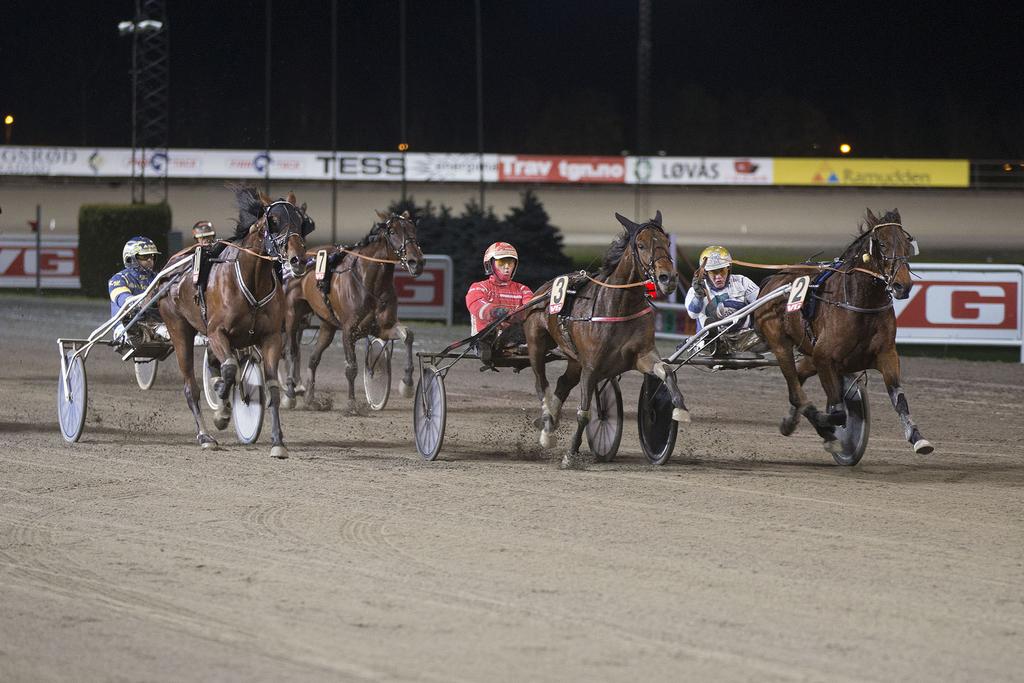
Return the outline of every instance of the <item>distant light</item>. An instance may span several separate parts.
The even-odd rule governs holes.
[[[398,150],[402,152],[408,151],[409,147],[408,143],[403,143],[398,144]]]
[[[144,32],[150,31],[154,32],[159,31],[163,26],[162,21],[146,19],[138,22],[137,27],[138,30]]]
[[[841,154],[848,154],[852,151],[852,147],[847,143],[843,143],[839,146],[839,150]]]
[[[1005,163],[1002,168],[1005,172],[1009,172],[1013,170],[1013,166],[1009,163]]]
[[[138,22],[126,21],[119,22],[117,26],[120,35],[125,35],[137,32],[142,33],[151,33],[160,31],[163,26],[163,22],[156,20],[146,19]]]
[[[5,116],[4,120],[4,124],[7,125],[13,125],[14,121],[14,116],[9,114]]]

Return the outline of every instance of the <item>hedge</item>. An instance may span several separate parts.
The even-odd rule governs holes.
[[[155,242],[161,253],[156,264],[158,270],[168,256],[168,236],[171,226],[171,211],[168,203],[123,205],[105,204],[82,205],[79,214],[79,267],[82,293],[87,296],[107,296],[107,283],[111,275],[123,268],[122,253],[123,246],[130,238],[138,235],[147,236]]]

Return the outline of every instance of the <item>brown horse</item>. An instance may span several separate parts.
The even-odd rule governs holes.
[[[348,412],[356,412],[354,381],[357,373],[355,342],[370,335],[386,340],[402,339],[406,347],[406,364],[400,392],[405,397],[412,396],[413,332],[397,321],[397,298],[394,285],[394,266],[400,264],[415,278],[422,273],[424,265],[423,253],[416,239],[416,227],[407,210],[400,215],[377,212],[379,219],[364,239],[352,247],[338,247],[328,250],[339,256],[326,276],[332,278],[326,294],[311,274],[296,279],[287,287],[286,342],[286,357],[288,368],[285,390],[285,405],[290,408],[294,403],[300,352],[301,320],[312,311],[321,320],[316,346],[309,359],[305,398],[306,407],[320,407],[315,401],[315,376],[322,354],[332,341],[337,331],[342,329],[349,397]]]
[[[197,302],[196,287],[190,277],[181,278],[159,304],[160,312],[170,334],[184,381],[185,397],[196,421],[198,442],[203,449],[217,448],[217,442],[207,431],[198,401],[199,391],[194,374],[193,361],[194,338],[197,332],[205,334],[215,358],[214,373],[219,372],[217,391],[224,404],[215,414],[214,423],[218,429],[226,428],[231,414],[230,395],[240,365],[235,350],[257,345],[261,353],[272,422],[272,457],[288,458],[280,425],[277,368],[282,349],[282,332],[285,314],[285,298],[276,268],[289,269],[293,275],[301,275],[305,269],[304,237],[312,228],[312,222],[305,213],[305,206],[297,208],[295,195],[274,201],[249,186],[234,188],[239,212],[238,226],[233,240],[228,243],[213,265],[205,293],[206,316]]]
[[[579,449],[589,417],[590,401],[599,382],[634,369],[660,378],[667,385],[674,408],[672,416],[677,422],[690,420],[673,372],[662,361],[655,348],[655,321],[643,287],[649,281],[665,296],[676,289],[677,277],[669,250],[669,240],[662,226],[662,216],[659,210],[654,219],[640,225],[615,213],[625,230],[606,254],[603,266],[597,276],[579,282],[567,317],[549,314],[546,306],[532,309],[527,315],[524,325],[531,365],[535,374],[537,394],[541,404],[541,446],[553,446],[553,431],[557,426],[562,406],[572,388],[579,384],[582,390],[576,430],[569,449],[562,462],[563,467],[581,466]],[[557,346],[568,359],[566,370],[559,378],[553,395],[549,393],[544,361],[546,353]],[[552,287],[549,282],[540,288],[539,294]]]
[[[896,327],[892,298],[905,299],[913,287],[908,260],[917,253],[917,242],[903,227],[899,212],[895,209],[878,218],[868,209],[860,234],[844,251],[831,276],[810,295],[818,301],[817,311],[810,323],[799,313],[787,314],[785,297],[754,311],[755,326],[778,360],[789,389],[790,411],[780,425],[781,434],[788,436],[796,429],[800,413],[804,415],[824,440],[824,448],[835,456],[842,450],[833,428],[847,424],[842,392],[844,375],[870,369],[880,371],[892,403],[902,422],[907,439],[918,454],[930,454],[934,448],[922,435],[911,417],[907,401],[900,383],[900,364],[895,345]],[[827,413],[822,413],[808,400],[802,384],[816,372],[827,395]],[[762,285],[760,296],[792,282],[808,271],[793,269],[770,277]],[[804,355],[798,364],[794,359],[794,347]]]

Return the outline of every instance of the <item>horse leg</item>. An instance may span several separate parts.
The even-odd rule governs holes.
[[[818,409],[808,400],[803,387],[803,381],[807,378],[801,379],[796,366],[792,345],[777,340],[771,344],[772,350],[779,362],[779,366],[787,382],[789,402],[791,407],[789,413],[782,421],[780,425],[780,433],[785,436],[792,434],[795,429],[798,414],[802,414],[818,429],[817,423]]]
[[[184,392],[186,400],[195,420],[197,429],[197,441],[201,448],[215,450],[219,447],[215,438],[208,434],[205,420],[200,408],[199,397],[199,389],[194,372],[194,345],[195,331],[187,332],[179,326],[174,332],[172,339],[177,339],[181,341],[176,347],[176,353],[179,369],[184,379]]]
[[[800,361],[796,365],[796,371],[799,384],[802,386],[808,378],[816,374],[817,370],[814,366],[812,359],[808,356],[803,356]],[[800,413],[796,405],[790,407],[789,413],[782,421],[780,427],[780,431],[785,437],[790,435],[797,429]]]
[[[923,437],[918,427],[911,417],[908,404],[900,382],[900,369],[899,358],[894,347],[879,354],[876,359],[876,367],[881,373],[891,401],[901,420],[906,438],[917,454],[926,455],[931,454],[934,449],[933,445]]]
[[[558,378],[554,393],[548,398],[549,408],[554,421],[554,427],[557,427],[560,422],[560,416],[563,405],[569,394],[579,383],[582,370],[582,367],[578,361],[569,360],[563,374]]]
[[[220,377],[215,381],[214,388],[222,403],[214,413],[214,426],[219,430],[225,430],[230,420],[232,410],[231,399],[231,391],[235,383],[239,365],[237,358],[224,331],[219,329],[209,335],[209,345],[215,356],[219,359],[221,372]]]
[[[394,339],[396,337],[404,343],[406,350],[406,364],[404,370],[403,377],[400,383],[400,395],[404,398],[411,398],[413,395],[413,350],[414,334],[408,327],[400,323],[396,323],[390,334],[390,338]]]
[[[555,441],[553,433],[557,419],[553,417],[550,405],[549,383],[546,376],[546,367],[544,359],[550,347],[550,339],[537,337],[528,344],[528,353],[535,380],[535,391],[541,407],[541,415],[534,422],[534,426],[540,430],[539,437],[539,443],[542,448],[548,448],[554,445]]]
[[[300,316],[295,316],[291,310],[287,314],[284,338],[284,356],[286,372],[286,381],[280,405],[285,408],[293,408],[295,404],[296,389],[300,356],[300,346],[302,329]]]
[[[675,374],[660,358],[654,350],[637,358],[636,369],[642,373],[655,376],[662,380],[668,389],[673,406],[672,419],[677,422],[686,423],[690,422],[690,416],[685,404],[684,398],[678,386]]]
[[[353,329],[346,333],[343,332],[342,342],[345,356],[345,374],[348,384],[348,404],[346,410],[347,415],[358,415],[359,412],[355,397],[355,379],[358,373],[358,366],[355,348],[356,341]]]
[[[323,353],[333,340],[338,329],[321,319],[316,346],[311,353],[308,365],[309,374],[307,378],[304,405],[307,409],[314,409],[321,406],[315,402],[315,375]]]
[[[281,393],[277,374],[282,351],[279,337],[276,341],[272,335],[265,338],[261,347],[264,375],[266,379],[265,386],[269,399],[268,405],[271,419],[272,440],[271,457],[282,459],[288,458],[288,450],[284,444],[280,416]]]
[[[596,386],[596,379],[591,369],[584,367],[581,372],[580,380],[581,394],[581,400],[580,407],[577,412],[577,426],[568,451],[564,456],[560,466],[564,469],[582,469],[585,465],[579,451],[584,431],[589,422],[590,416],[590,402]]]
[[[842,380],[833,363],[826,358],[817,358],[814,363],[817,369],[820,381],[827,397],[827,411],[823,413],[817,410],[804,412],[818,433],[824,440],[824,447],[827,452],[834,454],[840,453],[842,447],[835,435],[835,427],[845,425],[846,421],[845,407],[842,401]]]

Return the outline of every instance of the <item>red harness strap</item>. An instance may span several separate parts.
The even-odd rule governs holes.
[[[651,313],[653,309],[648,307],[636,313],[626,316],[598,316],[590,318],[589,321],[581,321],[584,322],[623,322],[638,318],[644,315]]]

